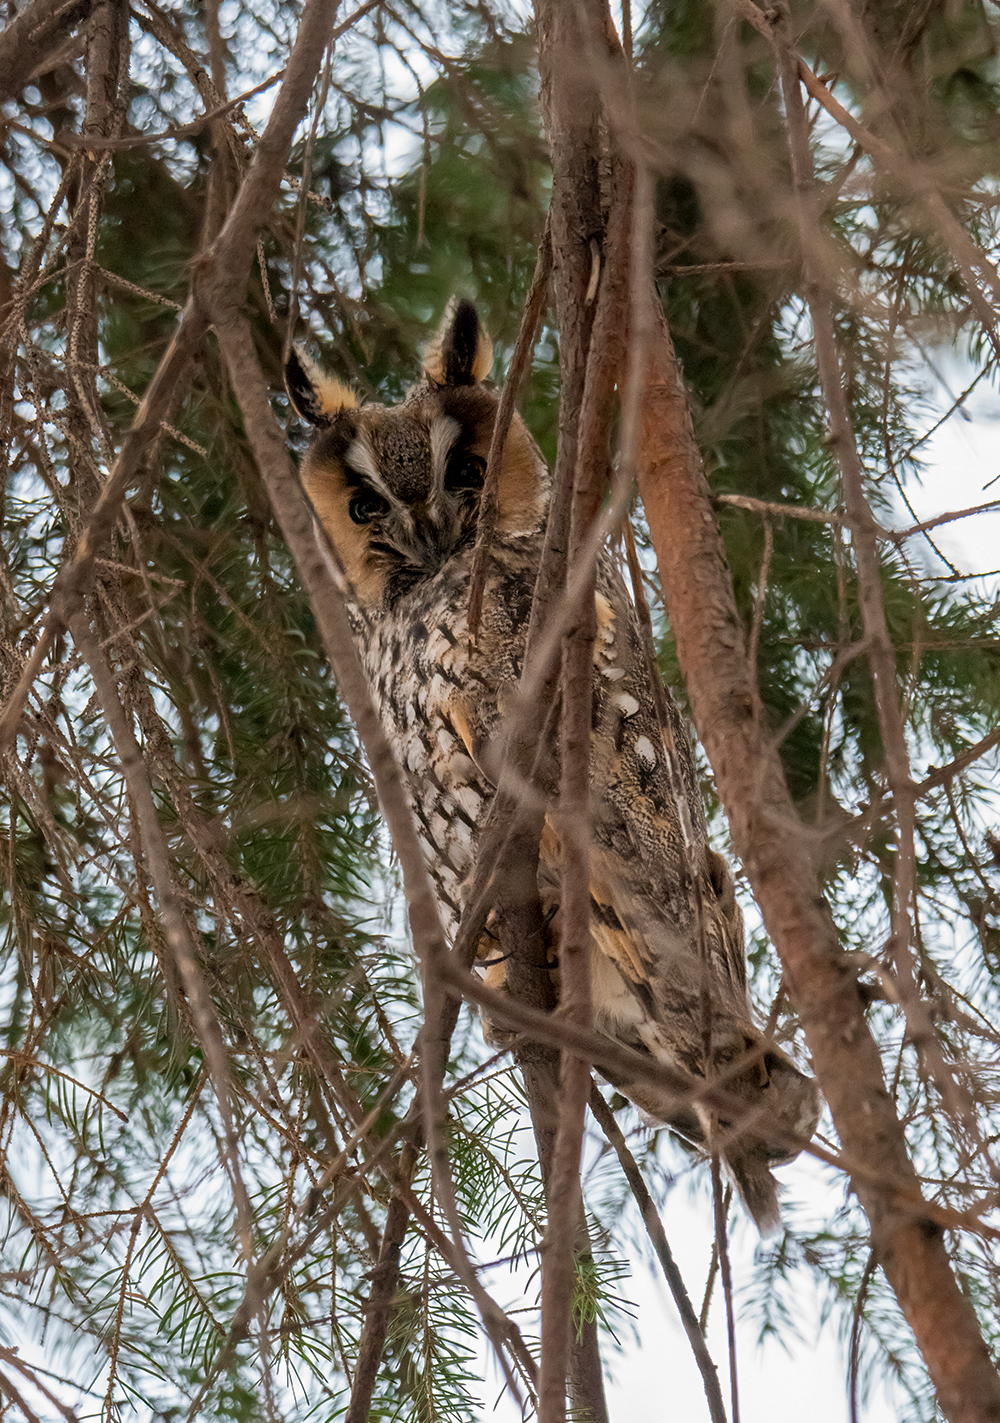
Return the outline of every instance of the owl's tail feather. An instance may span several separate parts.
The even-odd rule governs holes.
[[[735,1109],[741,1101],[744,1109],[733,1111],[731,1120],[719,1120],[696,1104],[647,1082],[632,1080],[602,1069],[602,1075],[635,1103],[648,1123],[669,1125],[679,1136],[703,1152],[718,1151],[734,1181],[745,1207],[764,1237],[780,1226],[777,1184],[770,1168],[791,1161],[799,1148],[789,1144],[786,1132],[806,1142],[814,1132],[821,1108],[816,1083],[800,1071],[784,1053],[763,1041],[755,1042],[748,1033],[740,1035],[728,1063],[719,1053],[718,1079]],[[666,1047],[658,1056],[670,1063]]]
[[[734,1180],[743,1204],[754,1221],[762,1237],[767,1237],[779,1229],[781,1222],[776,1181],[769,1167],[765,1150],[758,1146],[742,1150],[734,1149],[726,1154],[725,1161]]]

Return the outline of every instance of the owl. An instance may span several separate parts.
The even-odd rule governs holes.
[[[436,337],[424,348],[422,376],[400,405],[360,404],[353,393],[296,352],[287,363],[286,384],[294,409],[317,430],[300,467],[303,485],[340,561],[350,590],[352,620],[374,698],[402,766],[419,835],[447,933],[456,932],[476,858],[477,839],[495,792],[505,699],[519,678],[549,499],[549,475],[540,453],[519,416],[512,424],[503,456],[480,626],[470,640],[466,612],[479,505],[498,396],[488,382],[493,348],[470,301],[453,302]],[[731,1121],[709,1122],[702,1109],[644,1081],[612,1079],[651,1121],[669,1125],[695,1146],[713,1137],[757,1226],[766,1231],[777,1222],[777,1192],[770,1168],[795,1154],[767,1132],[774,1119],[803,1139],[812,1135],[819,1114],[815,1085],[755,1027],[748,998],[742,921],[726,862],[710,848],[691,749],[676,705],[667,693],[665,725],[634,605],[610,554],[602,555],[597,575],[591,763],[591,974],[595,1029],[615,1041],[717,1083],[746,1108]],[[538,886],[554,965],[559,961],[559,839],[552,817],[542,836]],[[491,986],[503,989],[505,969],[485,935],[480,972]],[[487,1021],[487,1036],[504,1041]]]

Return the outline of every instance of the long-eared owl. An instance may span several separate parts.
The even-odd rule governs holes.
[[[399,406],[360,405],[351,391],[294,354],[285,376],[297,413],[318,429],[301,467],[304,488],[338,555],[352,593],[351,612],[371,688],[407,779],[412,806],[446,930],[455,933],[474,864],[478,834],[493,797],[505,693],[518,680],[548,504],[549,473],[523,422],[515,417],[504,450],[480,628],[470,641],[466,611],[479,502],[498,397],[487,381],[493,350],[471,302],[453,303],[437,336],[425,347],[422,378]],[[650,666],[631,599],[610,555],[604,554],[598,567],[591,785],[591,965],[595,1028],[615,1040],[714,1081],[747,1106],[743,1118],[711,1126],[751,1214],[765,1230],[777,1220],[777,1196],[770,1166],[794,1155],[766,1126],[775,1119],[798,1136],[811,1136],[819,1113],[815,1085],[755,1027],[747,995],[743,927],[727,865],[709,846],[690,746],[679,714],[668,693],[666,725],[650,684]],[[614,1082],[649,1116],[702,1143],[710,1127],[700,1111],[639,1080]],[[541,844],[539,895],[558,954],[559,839],[548,823]],[[492,986],[503,987],[503,964],[482,969]]]

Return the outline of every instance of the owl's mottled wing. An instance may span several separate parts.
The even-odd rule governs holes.
[[[695,885],[701,897],[704,949],[714,962],[714,975],[738,984],[737,1002],[744,990],[741,922],[725,863],[708,848],[695,773],[686,733],[672,700],[667,699],[668,725],[661,728],[637,620],[625,587],[608,558],[600,568],[595,649],[591,872],[592,935],[599,952],[593,962],[595,1021],[603,1030],[698,1072],[704,1056],[700,965],[689,948],[696,929]],[[502,572],[494,566],[480,642],[443,698],[445,713],[482,778],[492,780],[495,774],[505,692],[517,679],[527,608],[522,606],[530,581],[509,557]],[[540,850],[540,892],[543,908],[557,914],[561,852],[555,816],[547,819]]]
[[[654,701],[646,655],[633,608],[620,578],[607,563],[602,569],[597,600],[598,628],[595,651],[591,850],[592,934],[599,949],[615,964],[644,1011],[637,1035],[656,1054],[699,1072],[704,1061],[703,982],[735,984],[737,1002],[745,991],[741,919],[725,863],[709,849],[689,742],[674,703],[668,698],[664,726]],[[731,1021],[713,1023],[712,1039],[731,1034]],[[724,1013],[723,1000],[713,992],[713,1012]]]

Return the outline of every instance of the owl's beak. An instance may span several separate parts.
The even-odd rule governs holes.
[[[444,564],[474,532],[476,520],[473,510],[471,519],[467,500],[458,501],[446,494],[442,497],[435,495],[425,503],[413,507],[411,526],[400,541],[400,549],[429,574],[438,572]]]
[[[371,552],[385,557],[396,575],[395,583],[400,576],[407,587],[416,579],[431,577],[438,573],[462,545],[474,537],[476,522],[474,509],[457,507],[457,501],[446,496],[443,500],[428,501],[399,511],[391,526],[382,528],[380,537],[374,538],[370,545]]]

